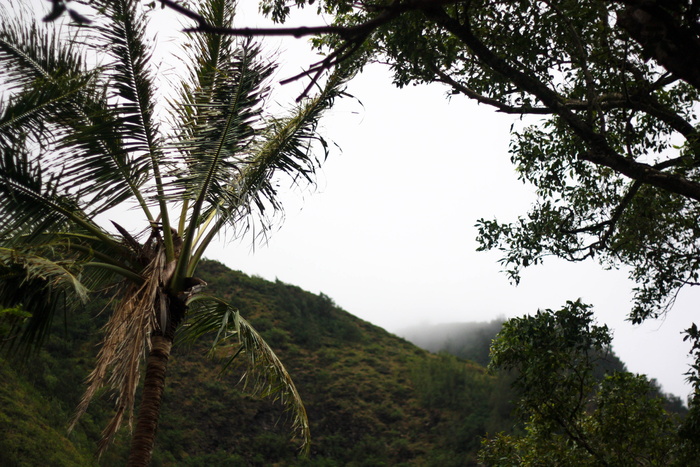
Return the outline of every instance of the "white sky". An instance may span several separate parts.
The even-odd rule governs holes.
[[[510,125],[518,118],[497,113],[457,95],[448,100],[444,89],[437,85],[395,89],[387,69],[372,65],[350,83],[348,91],[360,100],[344,99],[324,119],[320,132],[337,145],[319,173],[318,187],[313,191],[291,190],[283,196],[287,220],[270,237],[268,243],[251,250],[251,238],[215,245],[206,255],[234,269],[299,286],[314,293],[323,292],[350,313],[394,332],[414,324],[482,321],[533,313],[539,308],[556,308],[579,297],[594,305],[598,320],[614,329],[614,349],[630,370],[656,378],[666,390],[685,397],[690,389],[684,382],[689,347],[679,333],[690,325],[698,292],[683,293],[667,319],[635,327],[626,321],[632,285],[621,271],[604,271],[592,262],[572,264],[553,259],[526,271],[518,288],[511,285],[500,271],[497,252],[477,253],[475,221],[482,217],[506,221],[526,212],[533,199],[532,190],[518,182],[507,152]],[[285,64],[278,79],[290,76],[313,61],[304,40],[265,40]],[[157,23],[161,37],[180,33],[167,11],[155,13],[164,18]],[[304,84],[296,83],[279,90],[278,99],[297,96]],[[254,26],[260,19],[250,14],[240,18],[239,26]],[[308,13],[297,22],[308,25],[320,24],[318,18]],[[167,59],[161,70],[177,65]]]

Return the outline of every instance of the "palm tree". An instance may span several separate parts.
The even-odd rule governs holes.
[[[98,452],[105,449],[126,416],[131,421],[143,354],[147,355],[143,392],[132,440],[129,465],[148,465],[151,456],[168,358],[176,333],[192,340],[210,332],[215,343],[235,342],[233,357],[245,357],[254,387],[281,398],[292,410],[296,432],[307,447],[309,435],[305,410],[288,373],[268,346],[238,312],[222,300],[203,294],[203,281],[195,276],[197,266],[208,246],[226,227],[238,234],[252,229],[269,228],[274,218],[268,214],[281,209],[273,180],[275,173],[310,181],[319,162],[313,155],[312,142],[321,141],[314,130],[321,115],[339,94],[344,79],[334,74],[316,97],[304,100],[286,118],[273,118],[264,113],[269,79],[275,66],[262,58],[257,44],[218,35],[195,35],[188,44],[189,73],[175,98],[168,100],[171,119],[158,120],[151,45],[146,39],[147,14],[136,0],[95,0],[99,21],[87,28],[74,28],[70,38],[57,27],[18,20],[18,15],[3,11],[0,32],[0,82],[6,90],[0,103],[0,307],[21,307],[32,315],[13,334],[10,348],[24,348],[42,341],[57,310],[87,302],[95,292],[111,294],[110,314],[94,370],[90,375],[73,426],[98,390],[106,385],[117,393],[115,415],[106,428]],[[230,26],[234,14],[232,0],[203,0],[199,12],[213,25]],[[134,235],[115,222],[100,222],[125,205],[143,215],[144,230]]]

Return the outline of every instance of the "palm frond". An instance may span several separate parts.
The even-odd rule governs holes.
[[[59,261],[20,249],[0,248],[0,307],[20,307],[31,314],[23,325],[12,330],[7,342],[0,342],[0,346],[4,345],[11,350],[18,348],[28,351],[38,347],[43,341],[49,329],[56,311],[60,307],[67,307],[66,303],[86,303],[89,290],[79,277],[82,267],[81,261],[65,258]]]
[[[160,139],[157,122],[154,118],[155,95],[153,79],[148,64],[152,52],[146,41],[146,24],[138,0],[101,0],[95,5],[102,10],[110,21],[97,26],[104,49],[113,59],[106,69],[118,99],[116,104],[121,116],[126,148],[130,151],[148,154],[154,162],[159,161],[158,154]]]
[[[284,174],[288,176],[296,183],[303,181],[312,183],[316,168],[328,156],[328,144],[316,131],[319,120],[325,111],[330,108],[337,97],[343,94],[344,85],[354,72],[349,68],[340,70],[331,76],[323,89],[318,95],[295,108],[289,117],[271,120],[269,124],[260,134],[254,145],[250,147],[246,158],[240,162],[236,176],[220,189],[227,194],[219,193],[222,201],[217,205],[212,205],[209,212],[205,212],[203,217],[218,216],[198,246],[189,267],[189,275],[193,272],[204,251],[222,228],[228,225],[246,232],[255,221],[254,213],[258,213],[263,229],[269,227],[265,217],[267,209],[281,210],[282,206],[277,198],[277,189],[275,185],[275,176]],[[319,145],[323,151],[323,158],[319,159],[314,151]]]
[[[46,173],[29,155],[21,145],[8,148],[0,147],[0,239],[7,244],[20,237],[38,235],[44,232],[67,230],[71,216],[77,217],[81,216],[80,210],[72,198],[65,196],[58,192],[58,179],[60,174]]]
[[[184,234],[183,254],[179,262],[176,277],[184,277],[196,231],[206,219],[200,215],[203,209],[232,202],[224,200],[230,193],[225,187],[230,179],[237,177],[244,155],[252,144],[257,131],[256,124],[261,121],[262,103],[269,90],[266,82],[274,70],[274,64],[260,60],[260,48],[249,39],[237,47],[234,41],[226,38],[209,40],[199,39],[197,49],[202,55],[191,71],[192,81],[181,91],[180,131],[180,141],[176,147],[183,156],[186,164],[178,175],[176,185],[178,189],[171,194],[178,199],[192,200],[189,224]],[[217,1],[203,12],[214,20],[226,24],[232,20],[233,14],[224,1]]]
[[[187,171],[177,180],[188,188],[190,198],[196,202],[195,206],[208,202],[215,205],[220,201],[218,196],[224,192],[220,184],[236,175],[237,169],[257,130],[255,124],[261,121],[261,104],[269,89],[264,85],[274,69],[274,65],[260,61],[260,48],[249,41],[238,49],[229,53],[229,62],[220,64],[215,76],[202,76],[210,83],[199,83],[210,86],[193,95],[193,102],[184,104],[191,109],[190,119],[184,128],[188,137],[179,143],[178,147],[183,153],[187,162]],[[182,193],[175,193],[181,199]]]
[[[138,0],[98,0],[95,5],[103,11],[110,22],[96,27],[103,41],[104,50],[114,58],[107,70],[111,86],[115,91],[116,104],[115,109],[120,117],[120,135],[124,148],[134,160],[142,162],[136,164],[141,173],[150,173],[156,189],[155,197],[159,206],[168,258],[173,258],[173,250],[169,218],[164,191],[164,183],[161,166],[164,162],[162,139],[154,113],[155,103],[155,84],[148,64],[152,51],[146,39],[146,25],[145,16]],[[146,206],[141,204],[150,220],[154,220]]]
[[[127,151],[123,144],[122,135],[119,130],[119,120],[105,98],[93,98],[94,96],[82,95],[82,101],[79,106],[83,113],[76,118],[66,122],[71,131],[62,139],[58,151],[70,152],[63,170],[64,185],[70,187],[91,217],[115,207],[129,199],[136,199],[149,220],[153,220],[142,191],[150,173],[150,159],[142,157],[136,157]]]
[[[61,136],[66,134],[65,130],[56,132],[57,127],[51,123],[65,116],[66,104],[72,102],[91,84],[92,76],[86,76],[74,77],[65,75],[54,79],[37,78],[30,87],[25,88],[21,93],[15,94],[5,99],[0,114],[0,142],[4,145],[10,145],[27,136],[39,146],[49,146]]]
[[[226,369],[240,359],[244,360],[245,369],[243,381],[250,386],[253,393],[279,400],[292,415],[293,429],[301,440],[300,450],[305,454],[309,452],[310,440],[310,432],[307,414],[300,396],[288,372],[274,352],[265,341],[246,320],[242,318],[237,310],[221,299],[203,294],[196,294],[188,302],[189,309],[187,321],[181,329],[178,340],[183,343],[192,342],[206,335],[213,335],[212,354],[223,346],[230,346],[233,350],[222,371]]]
[[[85,69],[85,61],[83,55],[77,52],[72,44],[61,40],[54,28],[48,28],[33,21],[10,14],[4,8],[0,7],[0,15],[3,19],[0,23],[0,60],[3,64],[0,73],[4,80],[3,85],[7,91],[14,91],[31,86],[34,80],[42,78],[49,80],[63,75],[76,76],[82,74]]]
[[[23,327],[14,329],[9,342],[9,348],[19,347],[25,353],[39,347],[42,343],[57,310],[62,309],[67,312],[83,304],[88,298],[89,291],[103,291],[126,279],[138,285],[144,281],[132,266],[138,263],[138,258],[128,258],[131,253],[126,245],[103,242],[101,238],[78,232],[54,232],[15,237],[12,242],[4,242],[0,248],[0,307],[20,307],[31,314]]]
[[[64,135],[66,131],[57,131],[52,124],[67,108],[74,107],[71,103],[81,91],[94,83],[94,74],[85,73],[84,57],[75,51],[71,44],[59,40],[58,34],[40,27],[34,21],[29,24],[20,21],[16,18],[7,18],[7,12],[0,8],[4,20],[0,24],[0,81],[4,83],[5,93],[0,100],[0,143],[7,147],[27,138],[41,148],[47,147]]]
[[[145,350],[150,347],[150,336],[161,327],[155,304],[160,303],[162,307],[167,306],[167,298],[164,293],[162,285],[167,279],[163,277],[167,259],[162,241],[157,241],[151,261],[142,273],[144,280],[141,284],[124,281],[121,292],[114,295],[120,297],[113,303],[113,311],[104,329],[105,335],[101,343],[96,365],[87,380],[87,388],[77,408],[69,429],[72,430],[84,413],[97,392],[104,386],[108,386],[116,393],[116,409],[114,415],[102,434],[98,449],[100,453],[106,449],[121,425],[126,414],[130,426],[132,422],[135,397],[140,375],[140,366]]]
[[[180,92],[180,102],[188,105],[177,105],[174,110],[178,113],[178,117],[182,123],[181,127],[186,130],[198,104],[207,104],[212,101],[211,94],[218,86],[217,81],[221,79],[223,71],[227,64],[231,62],[236,49],[236,40],[235,36],[216,34],[194,34],[186,45],[190,62],[188,66],[189,72],[188,82],[183,83],[183,87]],[[199,14],[210,24],[219,27],[232,27],[235,14],[234,3],[229,0],[211,0],[204,2],[200,2]]]
[[[88,71],[83,56],[75,50],[74,41],[62,40],[60,34],[54,28],[8,19],[0,24],[0,79],[7,83],[7,91],[0,113],[0,144],[7,148],[25,137],[41,150],[34,157],[41,159],[44,170],[62,174],[60,181],[62,187],[79,199],[84,210],[92,216],[110,208],[134,195],[145,206],[139,191],[149,167],[139,158],[129,158],[122,143],[118,121],[102,87],[98,85],[99,69]],[[44,157],[50,152],[51,158]]]
[[[61,174],[46,173],[27,153],[22,145],[8,148],[0,146],[0,239],[4,246],[31,243],[32,239],[40,235],[47,235],[51,232],[84,232],[89,233],[100,239],[105,245],[118,246],[116,241],[82,212],[75,199],[58,191],[58,184]]]

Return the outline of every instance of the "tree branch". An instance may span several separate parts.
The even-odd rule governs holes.
[[[328,26],[285,28],[231,28],[214,26],[208,23],[205,18],[193,11],[171,0],[160,0],[161,4],[197,22],[197,26],[183,30],[189,33],[201,33],[249,37],[256,36],[289,36],[297,38],[315,35],[337,35],[344,41],[342,45],[322,60],[311,65],[303,72],[282,81],[283,85],[307,76],[311,77],[311,81],[298,98],[297,102],[307,96],[309,91],[318,81],[323,73],[351,57],[377,28],[399,16],[404,12],[417,7],[421,3],[415,0],[401,3],[397,1],[374,18],[364,23],[354,26]]]
[[[283,82],[287,83],[309,75],[312,81],[299,98],[304,97],[325,71],[350,58],[376,29],[386,24],[408,11],[422,11],[427,17],[462,41],[484,64],[510,80],[521,89],[537,97],[545,108],[527,109],[527,113],[544,114],[549,113],[559,115],[588,146],[590,151],[578,155],[582,159],[600,165],[606,166],[628,177],[700,201],[700,185],[679,175],[666,173],[648,164],[641,163],[619,154],[608,144],[604,135],[596,132],[592,125],[573,113],[585,106],[598,105],[603,110],[606,106],[598,98],[588,102],[576,102],[564,99],[557,93],[529,74],[514,67],[483,44],[473,33],[467,19],[463,23],[449,16],[442,5],[454,3],[456,0],[396,0],[372,19],[354,26],[330,26],[283,28],[224,28],[211,26],[202,16],[171,0],[158,0],[164,5],[197,22],[197,26],[184,31],[189,32],[249,36],[285,36],[300,37],[312,35],[335,34],[346,42],[323,60],[312,65],[305,71]],[[688,138],[696,146],[694,142],[698,137],[697,131],[679,116],[670,115],[648,101],[636,104],[636,109],[647,112],[661,119]],[[454,81],[446,83],[476,100],[497,107],[501,112],[518,113],[526,108],[512,107],[480,95]],[[623,97],[616,105],[622,105],[627,100]],[[693,80],[678,74],[695,86]],[[611,99],[606,105],[614,105]],[[622,3],[637,3],[630,0]],[[700,81],[696,87],[700,88]]]
[[[330,25],[309,27],[305,26],[290,28],[237,28],[219,27],[209,24],[204,17],[172,0],[159,0],[163,6],[167,7],[197,22],[198,26],[185,29],[184,32],[205,33],[250,37],[255,36],[289,36],[297,38],[314,35],[322,35],[333,34],[348,42],[364,41],[374,30],[409,10],[414,10],[437,3],[430,0],[418,0],[396,1],[386,8],[373,19],[355,26],[336,26]],[[457,0],[449,0],[445,2],[436,2],[439,3],[450,3]]]
[[[578,155],[581,159],[610,168],[630,178],[700,201],[700,185],[679,175],[662,172],[650,165],[631,160],[617,153],[607,142],[604,136],[598,133],[587,123],[574,113],[560,95],[532,76],[516,68],[491,50],[474,35],[468,22],[461,23],[451,17],[441,8],[425,10],[426,15],[439,25],[462,41],[474,54],[479,59],[493,70],[507,78],[520,88],[535,96],[547,107],[562,118],[570,127],[589,147],[588,151]]]
[[[292,28],[237,28],[217,27],[208,23],[204,17],[172,0],[159,0],[163,6],[171,9],[197,22],[197,26],[185,29],[184,32],[193,33],[203,33],[249,37],[258,36],[288,36],[299,38],[307,36],[330,35],[336,35],[342,39],[344,43],[324,59],[311,65],[303,72],[281,82],[285,84],[307,76],[311,76],[311,82],[297,99],[298,101],[307,96],[309,91],[318,81],[323,72],[347,60],[358,50],[371,34],[379,28],[408,11],[420,10],[433,8],[437,5],[442,5],[456,2],[458,0],[396,0],[388,6],[382,9],[378,15],[363,23],[353,26],[340,26],[332,25],[309,27],[305,26]]]
[[[496,108],[498,112],[510,114],[553,114],[552,110],[546,107],[518,107],[510,106],[496,99],[482,95],[455,80],[445,72],[435,67],[433,69],[439,78],[439,81],[450,86],[455,90],[480,103],[488,105]]]

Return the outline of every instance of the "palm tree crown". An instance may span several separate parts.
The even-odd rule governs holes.
[[[70,37],[55,26],[21,20],[5,11],[0,12],[0,82],[6,91],[0,98],[0,302],[0,306],[21,306],[32,315],[14,334],[10,346],[39,343],[45,335],[55,312],[73,295],[75,305],[90,299],[90,293],[107,291],[113,298],[101,349],[75,420],[83,413],[96,391],[107,384],[118,393],[115,416],[106,429],[100,449],[105,448],[126,415],[131,420],[142,355],[149,354],[144,392],[132,445],[132,465],[148,464],[153,434],[140,426],[156,423],[162,385],[155,381],[164,379],[164,368],[176,331],[192,339],[214,331],[215,344],[235,336],[239,351],[257,371],[254,381],[263,389],[281,388],[279,395],[293,410],[299,435],[308,442],[308,426],[303,406],[287,372],[267,345],[238,313],[222,300],[201,293],[204,283],[194,275],[207,246],[228,226],[241,233],[259,221],[263,228],[270,227],[268,212],[280,209],[272,176],[281,173],[311,181],[319,160],[314,158],[311,143],[321,141],[315,130],[320,116],[340,93],[344,78],[336,73],[316,97],[305,100],[284,118],[272,118],[264,112],[269,80],[275,66],[262,58],[258,44],[218,35],[196,35],[189,38],[189,71],[176,97],[168,101],[171,119],[163,122],[156,117],[155,81],[151,66],[152,45],[146,39],[147,13],[136,0],[96,0],[91,4],[101,12],[90,27],[69,28]],[[117,223],[102,226],[97,219],[108,218],[114,208],[135,205],[144,217],[144,230],[133,235]],[[229,26],[234,15],[232,0],[203,0],[199,11],[212,25]],[[135,460],[137,450],[145,456]]]

